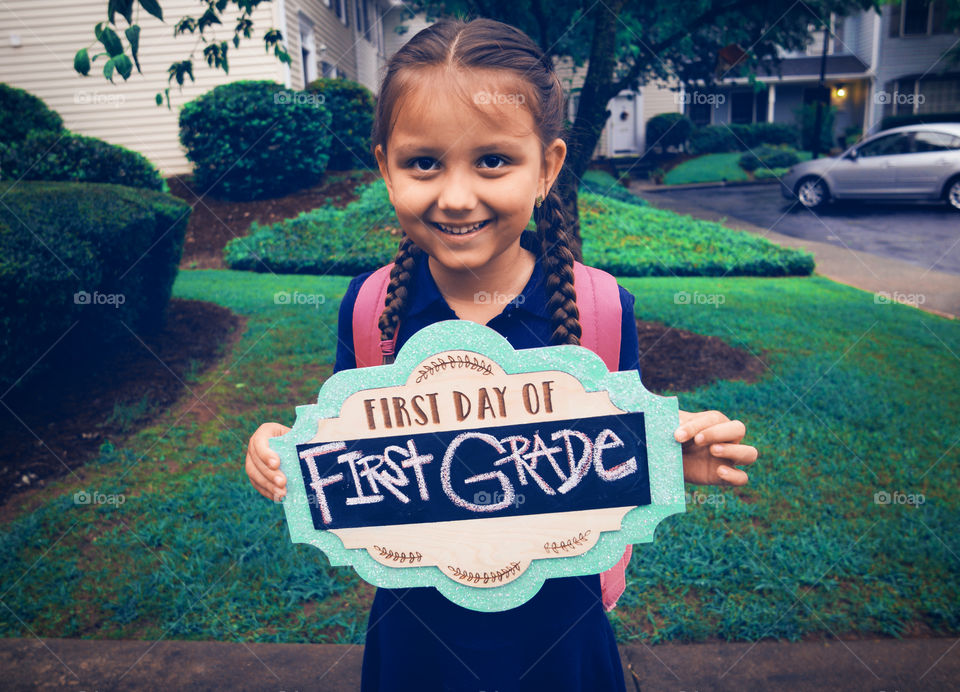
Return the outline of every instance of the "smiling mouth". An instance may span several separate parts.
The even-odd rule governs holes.
[[[490,223],[490,219],[468,226],[448,226],[434,222],[430,222],[433,226],[442,232],[449,235],[465,235],[480,230]]]

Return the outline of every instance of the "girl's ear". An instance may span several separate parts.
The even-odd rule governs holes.
[[[558,138],[545,150],[544,157],[543,174],[541,179],[544,187],[545,196],[548,194],[560,172],[564,163],[567,150],[565,140]]]
[[[391,181],[389,175],[386,155],[382,147],[378,144],[375,149],[375,155],[379,169],[387,187],[390,200],[393,204],[393,190]]]

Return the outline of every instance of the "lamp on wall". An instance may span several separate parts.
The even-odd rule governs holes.
[[[842,83],[837,83],[835,86],[834,92],[837,98],[842,99],[846,97],[847,93],[846,86]]]

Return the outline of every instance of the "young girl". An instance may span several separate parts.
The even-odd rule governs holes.
[[[379,325],[383,341],[394,339],[397,352],[418,329],[443,319],[470,319],[498,331],[516,348],[578,343],[581,330],[573,283],[573,265],[559,196],[553,187],[565,159],[566,146],[561,137],[566,99],[552,65],[528,36],[509,25],[485,19],[441,22],[420,31],[391,58],[379,95],[373,133],[374,152],[403,232]],[[489,614],[454,605],[433,588],[377,589],[368,622],[362,672],[363,690],[624,690],[624,676],[613,632],[602,606],[599,575],[548,579],[535,597],[517,608]],[[691,483],[743,485],[748,475],[734,466],[753,463],[757,449],[740,444],[746,429],[717,411],[682,413],[676,439],[683,444],[684,478]],[[267,440],[290,429],[278,423],[265,423],[250,438],[245,467],[252,483],[263,496],[276,500],[285,495],[285,479]],[[351,281],[341,305],[335,371],[356,367],[352,328],[353,307],[367,272]],[[640,369],[632,296],[620,286],[622,312],[620,370]],[[538,232],[524,230],[533,212]]]

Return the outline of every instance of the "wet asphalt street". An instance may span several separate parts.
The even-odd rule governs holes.
[[[793,237],[829,243],[913,263],[923,268],[960,275],[960,214],[944,204],[921,204],[862,202],[839,202],[812,212],[781,197],[778,183],[761,185],[704,188],[650,192],[645,195],[654,205],[659,197],[681,206],[687,203]]]

